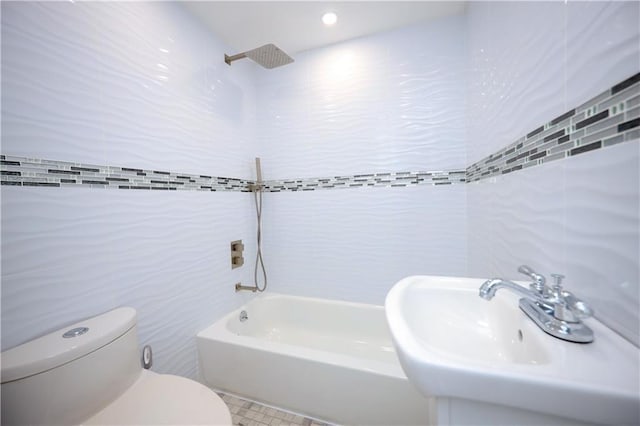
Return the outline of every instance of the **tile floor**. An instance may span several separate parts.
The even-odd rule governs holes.
[[[331,424],[326,423],[313,419],[278,410],[258,403],[241,399],[233,396],[218,392],[218,393],[230,409],[232,416],[232,422],[234,426],[336,426]]]

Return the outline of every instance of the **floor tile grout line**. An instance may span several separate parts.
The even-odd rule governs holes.
[[[338,425],[315,418],[258,402],[240,397],[236,395],[220,391],[216,391],[227,405],[232,413],[233,426],[329,426],[338,426]]]

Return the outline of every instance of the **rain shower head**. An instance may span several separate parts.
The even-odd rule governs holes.
[[[225,55],[225,61],[229,66],[233,61],[247,57],[251,59],[265,68],[270,69],[274,68],[294,62],[293,58],[292,58],[283,51],[273,44],[266,44],[258,48],[231,56]]]

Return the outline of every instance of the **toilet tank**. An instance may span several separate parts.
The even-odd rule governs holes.
[[[1,386],[0,392],[2,425],[26,425],[79,424],[114,400],[137,380],[142,370],[138,355],[136,324],[136,312],[133,308],[123,307],[77,323],[0,353],[0,370]]]

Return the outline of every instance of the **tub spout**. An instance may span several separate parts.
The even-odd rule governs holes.
[[[236,292],[243,291],[248,291],[255,292],[259,289],[255,286],[245,286],[240,283],[236,283],[235,286],[235,290]]]

